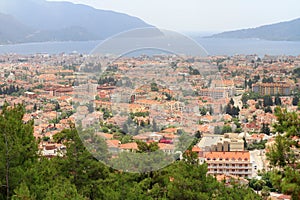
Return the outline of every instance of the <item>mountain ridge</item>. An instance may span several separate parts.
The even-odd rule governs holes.
[[[68,2],[50,2],[43,0],[11,0],[6,2],[0,1],[0,21],[6,24],[14,24],[15,30],[7,30],[5,26],[0,26],[0,33],[6,33],[1,35],[0,36],[0,43],[4,44],[15,43],[37,42],[54,41],[64,41],[72,40],[76,41],[97,40],[101,40],[121,32],[136,28],[153,27],[140,19],[129,15],[112,11],[96,9],[87,5],[75,4]],[[18,37],[10,37],[7,35],[14,35],[17,29],[19,33]],[[3,16],[10,16],[9,18]]]
[[[298,18],[293,20],[282,22],[266,25],[261,26],[254,28],[236,30],[232,31],[228,31],[216,34],[208,37],[212,38],[223,38],[244,39],[249,39],[251,38],[268,40],[275,41],[300,41],[300,18]]]

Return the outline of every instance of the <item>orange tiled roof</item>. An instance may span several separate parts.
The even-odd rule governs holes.
[[[257,138],[262,139],[263,139],[265,135],[263,134],[253,134],[252,133],[251,138],[255,139],[259,139]]]
[[[114,137],[112,136],[114,135],[105,133],[99,132],[95,134],[102,137],[105,139],[111,139]]]
[[[214,159],[214,158],[216,159],[221,158],[225,160],[227,159],[231,160],[232,159],[236,160],[240,159],[245,160],[250,160],[250,153],[248,152],[209,152],[205,154],[205,157],[210,159]]]
[[[164,134],[163,136],[168,139],[174,139],[180,137],[177,135],[175,135],[171,133],[169,134]]]
[[[176,147],[175,146],[171,144],[159,143],[158,142],[158,146],[160,150],[170,150],[168,149],[172,150]]]
[[[117,148],[119,146],[120,142],[119,140],[107,140],[106,142],[108,147],[113,147]]]
[[[192,152],[201,152],[203,150],[197,146],[195,146],[192,148]]]
[[[167,133],[176,133],[177,132],[177,128],[168,128],[163,130],[162,131],[162,132]]]
[[[137,143],[133,142],[134,143],[130,143],[122,144],[120,145],[120,149],[133,149],[137,150],[138,148],[138,147]]]

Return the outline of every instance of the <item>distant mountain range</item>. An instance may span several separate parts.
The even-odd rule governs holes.
[[[45,0],[0,0],[0,44],[20,43],[31,42],[60,41],[72,41],[100,40],[121,32],[124,31],[136,28],[149,27],[154,27],[137,18],[124,14],[115,12],[96,9],[85,5],[75,4],[67,2],[49,2]]]
[[[300,18],[290,21],[267,25],[255,28],[245,29],[233,31],[230,31],[217,34],[211,36],[209,37],[216,38],[232,38],[241,39],[254,38],[267,40],[290,41],[300,41]]]

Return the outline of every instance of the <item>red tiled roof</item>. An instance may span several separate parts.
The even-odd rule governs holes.
[[[250,158],[250,153],[248,152],[209,152],[205,154],[205,157],[208,159],[217,159],[221,158],[225,160],[229,159],[229,160],[233,159],[236,160],[240,160],[238,159],[246,160],[246,158],[249,162]]]
[[[197,146],[195,146],[192,148],[192,152],[201,152],[203,150]]]
[[[120,144],[120,141],[118,140],[107,140],[106,142],[108,147],[110,147],[113,148],[111,147],[118,148]]]
[[[133,142],[134,143],[130,143],[122,144],[120,145],[120,149],[133,149],[137,150],[138,148],[138,147],[137,143]]]
[[[100,136],[105,139],[111,139],[114,137],[112,136],[114,135],[105,133],[99,132],[95,134],[99,136]]]

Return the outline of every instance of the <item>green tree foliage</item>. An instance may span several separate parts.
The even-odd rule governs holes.
[[[189,74],[192,75],[200,75],[200,73],[198,69],[195,69],[190,66],[189,67]]]
[[[63,178],[57,178],[56,180],[51,187],[47,192],[45,200],[61,199],[72,200],[76,199],[77,200],[83,200],[87,199],[78,194],[77,190],[74,184],[71,184],[70,180]]]
[[[294,163],[295,159],[295,156],[293,152],[290,147],[291,144],[289,140],[284,137],[285,136],[277,135],[275,139],[275,144],[274,144],[270,147],[269,148],[269,152],[266,154],[269,161],[272,166],[276,166],[283,167],[287,165],[287,164],[291,164]]]
[[[159,91],[158,85],[155,83],[151,83],[150,87],[151,85],[151,91],[155,91],[153,92],[158,91]]]
[[[275,115],[277,118],[278,123],[274,124],[275,133],[276,132],[281,133],[285,133],[287,138],[294,136],[296,136],[300,137],[300,128],[299,123],[300,125],[300,120],[299,115],[295,112],[289,112],[285,109],[282,109],[278,107],[276,107],[275,110]]]
[[[214,129],[214,134],[222,134],[222,128],[219,126],[215,126]]]
[[[277,94],[275,97],[274,104],[277,106],[281,106],[282,104],[281,99]]]
[[[159,149],[158,144],[157,142],[153,142],[148,144],[146,142],[138,141],[137,140],[138,148],[138,153],[148,153],[157,151]]]
[[[250,78],[248,81],[248,86],[251,90],[252,88],[253,82]]]
[[[297,77],[299,78],[300,76],[300,68],[297,68],[293,70],[293,74]]]
[[[0,85],[0,95],[11,95],[19,93],[25,90],[23,88],[19,88],[19,86],[11,85],[2,87]]]
[[[294,135],[299,136],[299,124],[300,126],[299,115],[295,112],[287,112],[287,110],[279,107],[275,108],[275,113],[278,123],[274,124],[274,128],[276,132],[281,133],[275,137],[275,143],[269,148],[269,152],[266,154],[267,158],[270,162],[271,166],[275,167],[272,171],[267,173],[268,181],[268,187],[276,190],[285,194],[292,195],[292,199],[300,199],[300,174],[296,167],[295,161],[297,158],[294,152],[295,148],[299,148],[297,143],[291,139]]]
[[[292,104],[293,106],[297,106],[299,102],[299,97],[298,96],[294,96],[292,100]]]
[[[266,134],[266,135],[270,135],[270,131],[269,124],[263,123],[261,128],[260,132]]]
[[[233,98],[231,98],[229,103],[233,106],[234,105],[234,101]]]
[[[117,80],[116,80],[112,77],[102,77],[98,80],[98,84],[101,85],[106,85],[113,86],[117,84]]]
[[[60,110],[60,106],[58,102],[56,102],[55,105],[55,111],[59,111]]]
[[[236,107],[229,103],[228,103],[225,110],[226,110],[226,114],[228,114],[232,116],[233,117],[237,117],[238,116],[240,111],[239,107]]]
[[[33,200],[36,198],[33,196],[31,196],[30,192],[27,186],[24,182],[22,182],[19,187],[14,190],[14,194],[15,193],[12,197],[13,200]]]
[[[269,106],[267,106],[264,110],[265,113],[273,113],[272,108]]]
[[[26,125],[22,121],[25,110],[22,105],[15,105],[12,109],[6,104],[3,108],[0,114],[0,185],[2,186],[0,189],[0,199],[6,196],[11,197],[13,192],[18,186],[21,182],[23,180],[25,171],[29,168],[36,162],[37,158],[37,144],[33,135],[33,121],[29,121]]]
[[[264,77],[262,80],[263,83],[273,83],[274,82],[273,77],[267,77],[269,78]]]
[[[231,126],[227,125],[224,125],[222,128],[222,134],[227,133],[231,133],[232,131],[232,130]]]
[[[263,106],[265,107],[269,106],[273,106],[274,105],[272,97],[269,95],[267,95],[263,97]]]
[[[262,149],[261,150],[265,149],[265,145],[267,141],[268,140],[262,140],[258,142],[254,142],[251,144],[247,144],[247,149],[249,150],[260,149],[258,150]]]
[[[269,174],[269,178],[271,190],[281,192],[288,195],[292,195],[292,199],[300,199],[300,175],[299,171],[296,170],[289,166],[288,166],[283,169],[285,170],[279,170],[275,169],[270,172],[266,173]]]
[[[260,179],[262,180],[253,179],[249,182],[249,186],[255,190],[257,191],[257,193],[262,190],[264,185],[266,184],[264,180]]]
[[[208,112],[206,107],[203,107],[199,108],[199,110],[201,115],[206,115],[207,113]]]

